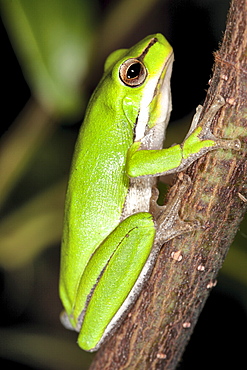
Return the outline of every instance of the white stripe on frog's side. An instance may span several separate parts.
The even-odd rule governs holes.
[[[137,122],[135,128],[135,141],[139,141],[143,139],[149,119],[149,106],[153,99],[154,92],[158,82],[159,78],[159,75],[156,79],[152,79],[147,83],[140,105],[140,110],[138,115]]]
[[[150,116],[150,105],[156,93],[160,95],[160,102],[159,106],[160,110],[160,115],[155,125],[160,125],[164,127],[159,127],[158,132],[158,136],[161,137],[159,147],[152,147],[148,147],[144,149],[160,149],[162,146],[166,127],[168,123],[172,106],[171,101],[170,81],[172,70],[172,66],[174,57],[172,52],[170,58],[166,62],[160,75],[155,78],[153,78],[148,82],[143,95],[140,105],[140,109],[135,128],[135,141],[145,141],[145,132],[146,132]],[[158,91],[156,91],[160,80],[162,79],[164,72],[165,75],[161,85],[158,89]],[[154,131],[153,130],[152,134],[155,138]]]
[[[148,149],[146,150],[154,149],[158,150],[163,148],[163,143],[165,136],[165,131],[169,121],[171,109],[171,102],[170,79],[172,71],[173,53],[164,67],[164,69],[160,76],[145,89],[145,94],[142,99],[140,113],[138,117],[136,128],[136,136],[135,140],[136,142],[138,137],[142,144],[140,149]],[[157,177],[153,176],[134,178],[130,178],[130,183],[124,206],[122,211],[121,220],[135,213],[142,212],[149,212],[150,205],[150,201],[152,194],[152,187],[156,185],[157,181]],[[149,106],[156,92],[155,90],[160,78],[162,78],[163,73],[165,73],[164,79],[161,84],[158,91],[159,97],[160,114],[157,121],[153,127],[147,130],[149,115]]]

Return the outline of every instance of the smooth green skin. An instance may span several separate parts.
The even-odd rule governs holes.
[[[119,50],[111,54],[106,61],[104,74],[89,103],[76,146],[71,171],[66,200],[65,214],[61,261],[60,295],[71,326],[79,332],[78,343],[81,348],[90,351],[95,350],[109,322],[122,305],[140,273],[151,251],[155,236],[155,225],[152,214],[146,212],[136,213],[119,222],[129,186],[129,178],[146,175],[157,175],[178,167],[185,158],[205,147],[214,145],[213,140],[203,141],[198,138],[201,128],[197,128],[185,141],[182,149],[180,145],[161,150],[141,150],[141,142],[134,142],[133,131],[143,95],[147,88],[147,83],[163,70],[166,61],[172,53],[172,48],[161,34],[156,34],[146,38],[128,50]],[[119,67],[126,59],[139,57],[154,36],[158,41],[150,47],[143,61],[148,71],[147,78],[143,84],[135,88],[127,86],[119,80]],[[150,104],[150,127],[155,124],[158,107],[157,97],[155,102]]]

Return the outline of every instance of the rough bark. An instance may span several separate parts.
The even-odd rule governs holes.
[[[246,146],[247,138],[247,0],[232,0],[225,34],[219,51],[215,53],[214,71],[204,106],[204,113],[218,93],[227,101],[213,122],[213,131],[216,136],[241,140],[242,151],[220,150],[206,155],[190,167],[187,171],[192,180],[192,185],[186,194],[181,211],[181,218],[185,220],[199,220],[205,228],[176,238],[164,245],[151,277],[130,313],[116,333],[98,352],[90,370],[103,369],[175,369],[191,335],[199,315],[211,290],[215,285],[216,277],[247,208],[246,195],[247,159]],[[179,181],[170,190],[167,201],[175,194]]]

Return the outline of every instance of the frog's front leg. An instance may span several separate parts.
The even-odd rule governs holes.
[[[215,115],[224,104],[224,100],[221,96],[217,96],[213,103],[201,121],[198,120],[201,112],[201,107],[198,109],[189,131],[184,141],[181,145],[175,145],[169,148],[157,150],[142,150],[142,146],[141,142],[135,142],[130,149],[127,165],[127,172],[130,177],[151,176],[160,176],[183,171],[199,158],[210,151],[222,148],[223,149],[230,149],[239,150],[241,146],[239,139],[233,140],[216,138],[213,134],[210,128]]]

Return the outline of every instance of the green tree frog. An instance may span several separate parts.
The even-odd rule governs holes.
[[[216,138],[210,131],[211,120],[217,111],[224,103],[223,98],[218,98],[208,113],[207,121],[198,123],[199,111],[183,144],[163,149],[163,141],[171,110],[170,81],[174,56],[172,48],[162,34],[155,34],[145,38],[130,49],[117,50],[108,57],[105,63],[103,76],[89,102],[76,146],[67,190],[61,258],[60,295],[65,311],[61,316],[62,323],[68,328],[79,332],[78,343],[81,348],[88,351],[96,351],[124,318],[149,276],[162,245],[168,240],[179,234],[193,230],[193,226],[178,219],[178,212],[181,198],[187,186],[182,186],[173,203],[165,207],[160,207],[156,204],[157,192],[155,188],[157,176],[182,171],[197,159],[209,151],[219,148],[236,148],[236,141],[222,140]]]

